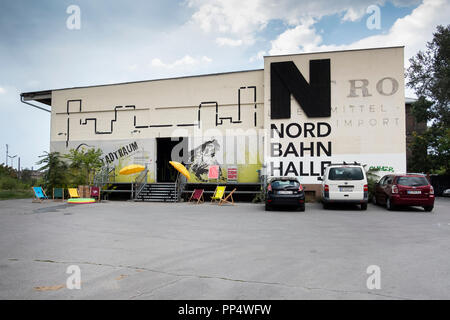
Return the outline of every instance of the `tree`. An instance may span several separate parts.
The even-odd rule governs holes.
[[[48,191],[49,191],[57,187],[67,187],[67,173],[68,165],[63,161],[59,152],[44,152],[44,154],[40,156],[41,160],[36,163],[38,165],[44,165],[38,169],[38,170],[43,172],[44,185],[42,186]]]
[[[407,85],[415,91],[418,99],[412,106],[412,112],[417,121],[426,121],[428,125],[426,131],[422,134],[414,133],[414,139],[411,146],[412,158],[410,164],[411,171],[450,174],[450,112],[449,108],[450,96],[450,25],[445,26],[438,26],[436,31],[433,35],[433,40],[427,43],[427,48],[424,52],[420,51],[413,57],[409,60],[411,64],[406,73],[408,80]]]
[[[98,149],[90,148],[92,149],[79,148],[81,149],[71,149],[69,153],[64,156],[70,161],[70,169],[72,177],[72,183],[76,185],[88,185],[93,183],[94,177],[96,172],[101,168],[103,164],[101,160],[102,150]]]
[[[35,180],[32,176],[32,171],[29,169],[23,169],[20,174],[20,180],[23,182],[34,184]]]
[[[7,166],[2,163],[1,165],[0,163],[0,177],[10,177],[15,178],[17,177],[17,173],[15,169],[11,167]]]

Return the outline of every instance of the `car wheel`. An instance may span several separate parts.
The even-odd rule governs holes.
[[[298,211],[303,212],[305,211],[305,205],[304,204],[300,206],[297,208]]]
[[[367,210],[368,203],[367,205],[367,203],[363,203],[362,205],[361,203],[361,210]]]
[[[329,207],[330,207],[328,203],[323,202],[322,205],[323,203],[323,209],[329,209]]]
[[[386,208],[390,211],[391,211],[395,208],[394,207],[391,202],[391,200],[392,199],[388,198],[386,200]]]
[[[378,205],[378,203],[376,199],[376,196],[374,195],[373,194],[372,201],[374,205]]]
[[[424,210],[427,212],[431,212],[433,210],[433,206],[424,206]]]
[[[272,209],[270,205],[266,204],[265,205],[265,211],[271,211]]]

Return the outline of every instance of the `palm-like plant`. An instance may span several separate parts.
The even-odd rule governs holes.
[[[38,169],[44,173],[43,177],[44,181],[44,187],[47,191],[51,190],[56,187],[67,187],[67,173],[68,165],[63,161],[59,152],[44,152],[44,155],[38,156],[42,159],[35,164],[43,166]]]
[[[103,164],[101,158],[102,153],[101,149],[93,149],[95,148],[87,149],[87,150],[83,148],[79,149],[71,149],[69,153],[64,156],[70,161],[70,166],[73,183],[76,185],[87,185],[92,184],[94,177],[95,173],[101,168]]]

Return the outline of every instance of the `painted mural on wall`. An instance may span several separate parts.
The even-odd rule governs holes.
[[[131,135],[138,133],[145,133],[147,129],[167,128],[171,131],[189,129],[201,132],[212,127],[221,130],[230,126],[238,128],[246,127],[254,128],[258,127],[257,86],[248,85],[230,89],[230,93],[237,98],[236,105],[222,105],[217,101],[200,101],[197,107],[193,107],[186,111],[183,117],[177,117],[176,121],[163,123],[161,119],[157,122],[141,111],[145,110],[133,104],[121,105],[112,105],[110,111],[104,110],[101,116],[95,114],[85,117],[92,112],[89,102],[83,99],[71,99],[65,100],[66,105],[64,113],[67,117],[64,123],[67,132],[60,132],[56,134],[65,136],[64,146],[59,142],[51,142],[57,145],[61,153],[67,153],[75,144],[100,148],[103,152],[102,160],[105,166],[115,167],[117,172],[115,180],[119,182],[133,181],[134,176],[121,176],[117,174],[123,166],[130,164],[147,164],[152,177],[150,182],[154,182],[157,176],[157,170],[156,138],[152,137],[135,141],[123,140],[107,140],[106,137],[120,135],[130,130]],[[219,165],[219,182],[227,182],[227,162],[216,155],[220,152],[224,152],[225,147],[220,139],[206,138],[203,143],[188,150],[189,158],[189,168],[192,178],[190,182],[208,182],[208,170],[211,165]],[[255,163],[230,163],[237,166],[239,179],[243,182],[258,182],[257,170],[261,168],[262,158]],[[89,138],[89,142],[83,142],[77,141],[78,132],[83,132],[85,138]],[[257,152],[249,149],[244,149],[250,154]],[[247,110],[241,110],[245,104]],[[98,141],[95,137],[99,137]]]
[[[194,149],[190,151],[189,170],[197,182],[208,182],[209,167],[215,165],[219,165],[219,181],[226,181],[224,167],[218,162],[216,155],[220,150],[220,146],[217,140],[213,139],[205,142],[199,146]]]
[[[186,128],[191,127],[201,129],[202,125],[206,121],[203,114],[202,109],[207,106],[212,106],[216,109],[214,119],[208,119],[213,121],[216,128],[226,124],[233,125],[238,125],[243,123],[242,114],[241,110],[242,106],[241,96],[243,90],[249,90],[253,93],[252,98],[253,119],[251,119],[255,128],[257,126],[257,87],[253,85],[237,87],[237,99],[235,111],[233,111],[233,115],[225,115],[222,111],[223,106],[220,105],[218,101],[199,101],[198,107],[191,111],[197,120],[192,122],[168,123],[144,123],[135,113],[133,116],[133,123],[130,123],[130,130],[138,131],[151,128]],[[135,104],[125,105],[116,105],[109,111],[114,114],[114,118],[109,121],[107,130],[100,130],[99,122],[103,120],[98,117],[90,117],[82,118],[76,117],[77,121],[71,121],[71,115],[75,114],[80,114],[86,111],[83,105],[83,99],[70,99],[66,101],[66,112],[67,117],[66,128],[66,132],[61,132],[57,134],[64,134],[66,138],[66,147],[68,147],[74,129],[74,125],[82,127],[91,126],[93,135],[111,135],[115,132],[116,125],[119,120],[118,111],[140,111],[145,110],[137,108]]]
[[[133,164],[138,164],[146,166],[149,170],[148,182],[155,182],[154,153],[154,140],[143,140],[121,140],[91,141],[87,143],[83,142],[72,141],[67,144],[67,148],[65,142],[51,142],[51,150],[66,153],[71,149],[78,149],[83,147],[88,148],[97,148],[101,149],[103,153],[101,159],[105,168],[112,171],[111,174],[111,180],[117,182],[133,182],[138,174],[126,175],[120,175],[119,172],[125,166]]]
[[[251,139],[247,136],[207,137],[203,137],[202,141],[195,142],[190,142],[189,157],[187,160],[187,167],[191,174],[191,183],[224,182],[256,183],[259,182],[259,172],[262,168],[263,158],[263,134],[259,135],[255,134]],[[219,179],[208,179],[209,166],[219,165]],[[233,174],[228,175],[228,169],[232,169]]]
[[[259,181],[258,172],[262,166],[262,150],[258,150],[258,146],[262,147],[263,142],[261,140],[258,145],[249,145],[245,139],[249,137],[237,137],[235,140],[236,146],[232,146],[233,150],[238,148],[242,154],[242,160],[237,156],[229,161],[227,161],[227,154],[225,138],[205,137],[196,145],[187,147],[187,161],[180,159],[171,159],[177,161],[183,161],[191,174],[191,183],[224,182],[228,182],[227,168],[232,167],[237,168],[237,182],[245,182],[250,183]],[[106,167],[113,171],[114,178],[111,180],[117,182],[133,182],[138,174],[130,175],[120,175],[119,171],[124,167],[131,164],[140,164],[146,166],[149,170],[149,175],[148,182],[156,182],[157,171],[156,158],[156,138],[150,139],[122,140],[101,140],[91,141],[88,143],[71,141],[66,148],[64,141],[57,142],[53,141],[51,144],[52,151],[57,151],[64,153],[71,149],[75,149],[83,147],[90,148],[100,148],[103,153],[101,159]],[[213,165],[219,165],[219,179],[208,180],[208,175],[209,167]],[[231,149],[230,153],[235,153]]]

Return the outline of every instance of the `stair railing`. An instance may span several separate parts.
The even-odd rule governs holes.
[[[145,167],[145,170],[141,172],[135,180],[134,186],[135,184],[134,191],[135,189],[134,199],[137,199],[139,195],[145,187],[147,184],[148,173],[148,169],[149,168]]]
[[[180,202],[182,194],[186,184],[187,179],[182,175],[183,174],[178,173],[175,183],[176,201],[176,202]]]
[[[109,166],[105,166],[100,169],[94,176],[93,183],[97,186],[104,186],[104,185],[115,181],[114,177],[116,176],[114,174],[110,175],[115,171],[115,167],[110,168]]]

